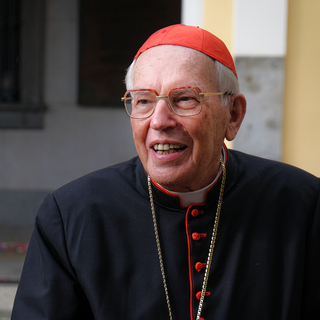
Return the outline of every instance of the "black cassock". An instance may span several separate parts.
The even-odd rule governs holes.
[[[27,255],[13,310],[12,320],[88,320],[92,319],[101,320],[162,320],[169,319],[158,256],[148,193],[147,178],[139,159],[135,158],[127,162],[94,172],[66,185],[47,197],[40,208]],[[299,169],[283,164],[228,150],[227,155],[227,176],[217,237],[202,315],[204,320],[320,320],[320,222],[319,179]],[[178,198],[153,184],[153,192],[169,296],[174,320],[194,320],[199,302],[196,295],[201,289],[212,231],[221,181],[221,177],[209,191],[204,204],[181,208]]]

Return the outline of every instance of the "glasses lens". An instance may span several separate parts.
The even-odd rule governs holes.
[[[169,99],[172,107],[175,112],[179,115],[186,116],[190,116],[197,115],[201,110],[201,100],[199,94],[197,90],[193,88],[180,88],[182,89],[177,88],[179,89],[174,89],[170,91],[169,95]]]
[[[136,91],[128,92],[125,97],[125,104],[126,110],[129,115],[130,116],[134,118],[145,118],[151,115],[155,106],[156,102],[156,94],[152,91],[144,90],[140,90],[142,91]]]

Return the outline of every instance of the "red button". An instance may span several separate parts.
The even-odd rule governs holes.
[[[199,213],[200,212],[196,209],[193,209],[191,213],[191,214],[193,217],[197,217]]]
[[[199,301],[201,298],[201,291],[200,291],[196,294],[196,297]],[[209,296],[211,293],[210,292],[206,292],[205,295],[205,296]]]
[[[206,264],[206,263],[197,262],[195,265],[195,269],[199,272],[203,269],[204,266],[205,268]]]
[[[197,241],[200,240],[201,236],[200,238],[200,234],[195,232],[195,233],[192,234],[192,236],[193,240]]]
[[[204,212],[197,209],[193,209],[191,212],[191,214],[193,217],[197,217],[199,214],[203,214]]]
[[[205,237],[208,235],[205,233],[200,233],[194,232],[192,235],[193,240],[197,241],[200,240],[201,237]]]

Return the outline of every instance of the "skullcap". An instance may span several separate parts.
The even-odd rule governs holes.
[[[161,45],[176,45],[191,48],[201,52],[215,59],[233,71],[234,74],[237,75],[233,59],[229,51],[223,41],[211,33],[198,27],[184,25],[182,24],[178,24],[169,26],[159,30],[152,34],[142,46],[139,50],[134,58],[134,60],[138,58],[138,56],[149,48]]]

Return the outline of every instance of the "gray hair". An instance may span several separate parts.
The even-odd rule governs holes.
[[[225,106],[229,104],[231,100],[231,96],[240,92],[238,79],[237,78],[231,69],[230,69],[221,63],[219,61],[215,60],[216,78],[217,84],[220,92],[228,93],[226,94],[221,96],[221,102],[222,106]]]
[[[126,72],[125,80],[124,80],[126,87],[127,90],[129,90],[133,89],[133,76],[134,68],[136,60],[134,60],[128,68]]]
[[[239,83],[237,78],[231,69],[230,69],[218,61],[214,59],[216,73],[215,78],[220,92],[224,92],[228,94],[226,94],[221,96],[221,103],[223,107],[229,104],[231,100],[231,95],[239,93]],[[135,63],[135,59],[131,64],[127,70],[125,78],[125,82],[127,90],[133,89],[133,75]]]

